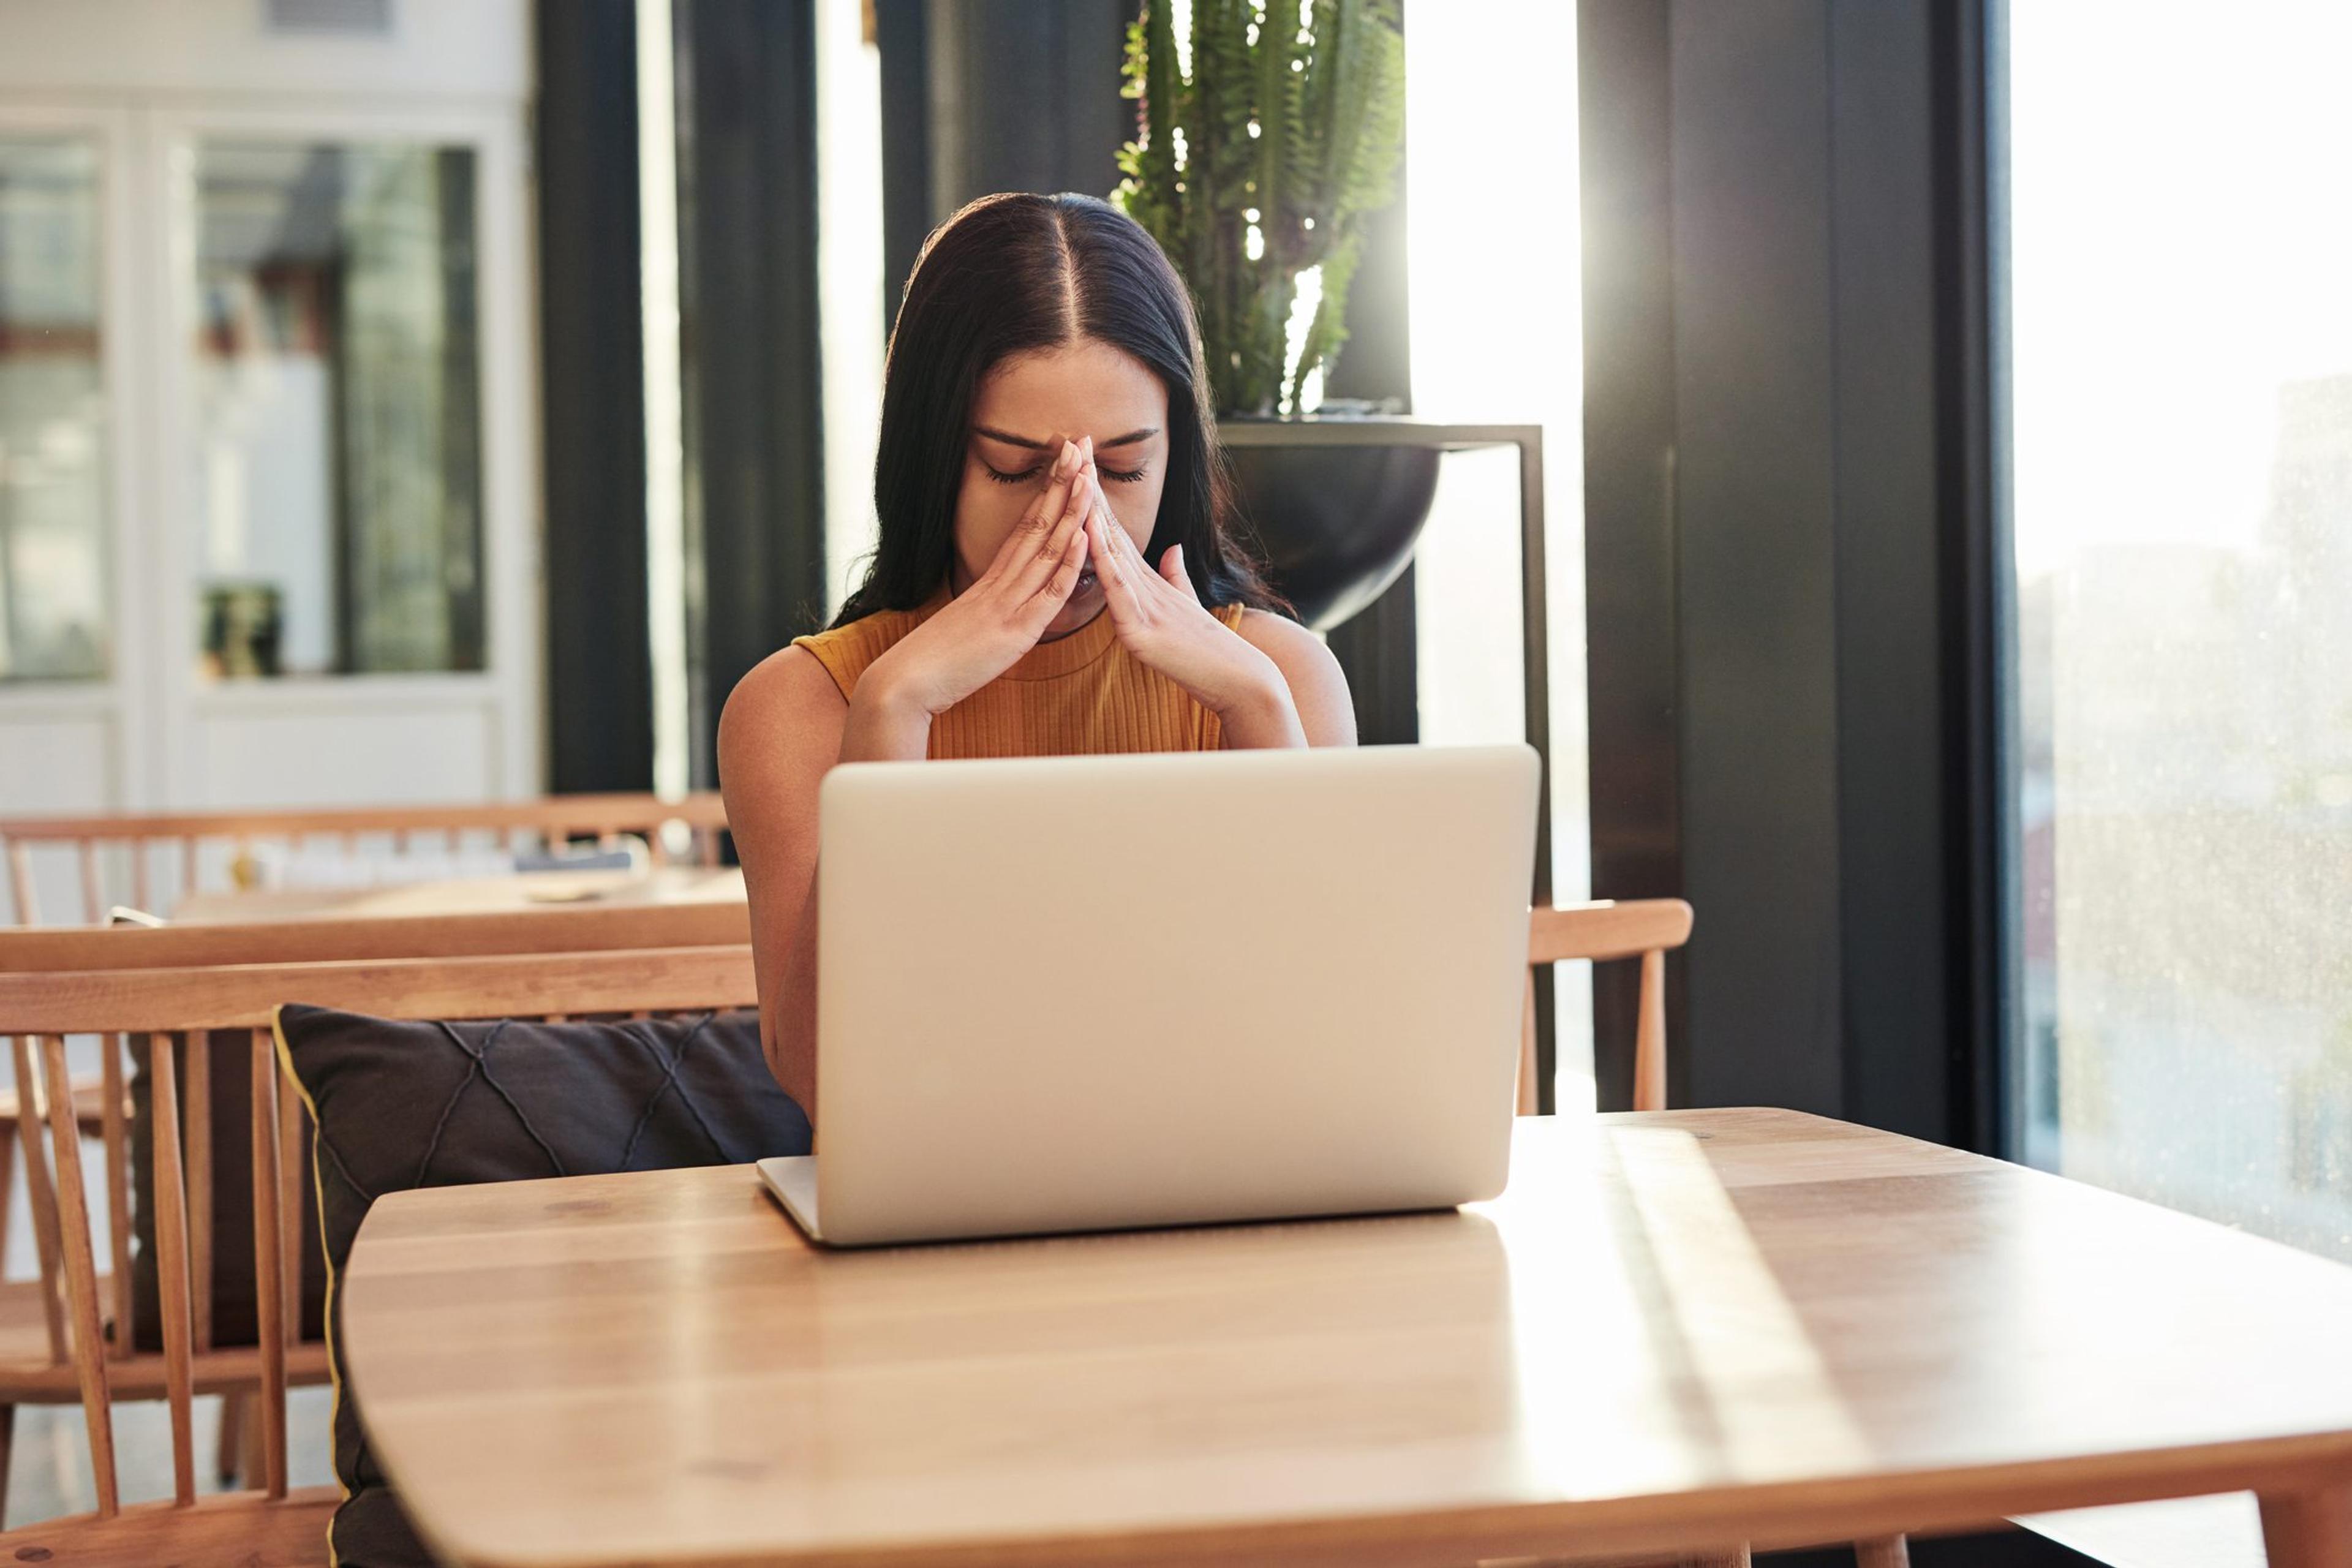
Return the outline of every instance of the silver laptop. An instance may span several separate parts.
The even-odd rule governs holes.
[[[819,1152],[761,1163],[761,1174],[803,1229],[825,1244],[857,1245],[1440,1207],[1492,1197],[1506,1182],[1525,966],[1538,770],[1534,752],[1517,746],[1449,749],[1407,747],[843,765],[825,777],[819,805]]]

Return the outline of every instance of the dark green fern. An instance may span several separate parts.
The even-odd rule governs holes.
[[[1403,51],[1395,0],[1192,0],[1190,73],[1181,64],[1169,0],[1147,0],[1129,34],[1124,92],[1139,101],[1139,136],[1118,155],[1123,180],[1113,198],[1151,233],[1186,277],[1199,309],[1213,394],[1221,412],[1252,414],[1296,411],[1308,374],[1332,366],[1346,338],[1345,302],[1361,248],[1360,218],[1391,201],[1403,133]],[[1286,385],[1286,331],[1302,272],[1320,268],[1321,296]]]

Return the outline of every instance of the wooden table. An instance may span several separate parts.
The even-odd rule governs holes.
[[[251,889],[196,893],[175,905],[171,917],[174,924],[205,924],[392,917],[451,917],[512,914],[548,910],[745,903],[740,869],[673,866],[643,870],[552,870],[343,888]]]
[[[1507,1194],[1458,1214],[822,1255],[806,1247],[745,1167],[391,1194],[366,1221],[343,1288],[348,1369],[376,1447],[421,1525],[457,1562],[487,1565],[812,1563],[907,1567],[1203,1562],[1438,1564],[1513,1555],[1793,1543],[1988,1525],[2018,1513],[2245,1489],[2262,1492],[2274,1568],[2352,1563],[2352,1268],[2044,1174],[1794,1112],[1722,1110],[1522,1121]]]

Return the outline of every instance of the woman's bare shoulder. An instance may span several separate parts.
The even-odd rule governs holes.
[[[722,710],[718,735],[723,775],[729,754],[774,757],[780,750],[796,752],[807,746],[824,753],[837,754],[840,732],[848,706],[833,676],[813,653],[799,646],[788,646],[765,658],[737,683]]]
[[[1273,660],[1290,689],[1302,724],[1311,745],[1354,745],[1356,733],[1353,707],[1345,675],[1322,639],[1288,617],[1249,608],[1244,612],[1236,632]]]

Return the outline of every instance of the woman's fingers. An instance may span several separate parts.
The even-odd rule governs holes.
[[[1164,586],[1171,586],[1197,604],[1188,578],[1183,573],[1180,555],[1174,575],[1168,574],[1165,555],[1161,571],[1156,574],[1128,531],[1118,523],[1097,488],[1092,515],[1102,539],[1097,549],[1096,574],[1108,585],[1114,579],[1129,602],[1140,606],[1146,595],[1155,595]]]
[[[1081,492],[1076,447],[1066,440],[1055,457],[1046,486],[1033,501],[1000,547],[990,573],[1019,574],[1043,559],[1046,570],[1053,563],[1056,535],[1072,502]]]
[[[1019,575],[1019,584],[1024,593],[1034,593],[1058,568],[1075,541],[1083,542],[1085,512],[1087,494],[1082,470],[1071,477],[1065,501],[1030,562]]]
[[[1139,610],[1132,566],[1119,546],[1125,540],[1124,531],[1112,518],[1106,505],[1090,508],[1087,516],[1087,529],[1094,571],[1110,607],[1121,620],[1130,619]]]
[[[1201,602],[1186,568],[1181,544],[1172,546],[1161,555],[1160,569],[1160,576],[1196,605]]]
[[[1050,574],[1024,605],[1040,631],[1070,598],[1084,568],[1088,552],[1087,535],[1083,528],[1073,528]]]

